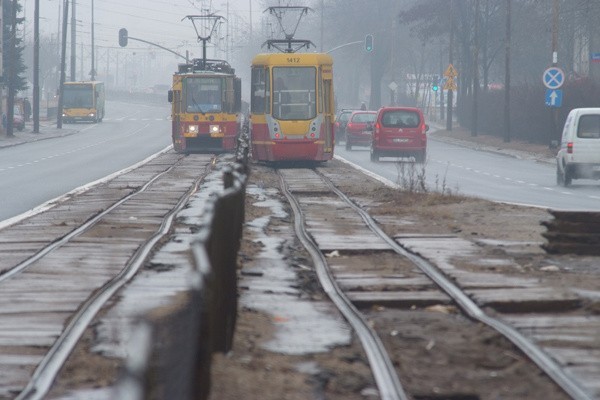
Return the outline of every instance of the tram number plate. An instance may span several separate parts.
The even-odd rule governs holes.
[[[220,132],[218,133],[211,133],[210,136],[213,137],[224,137],[224,133]]]
[[[197,137],[197,133],[191,132],[184,132],[183,136],[187,138],[193,138]]]

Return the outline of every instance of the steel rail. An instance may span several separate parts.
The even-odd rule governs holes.
[[[290,191],[282,174],[278,171],[281,189],[287,198],[294,212],[294,225],[296,234],[306,249],[312,257],[319,280],[323,289],[358,335],[368,358],[382,400],[393,400],[398,399],[409,400],[399,380],[395,369],[381,341],[376,333],[363,318],[361,314],[338,286],[329,268],[325,257],[316,244],[307,233],[304,221],[304,216],[297,199]]]
[[[407,250],[384,232],[370,215],[336,187],[329,179],[320,172],[316,171],[326,184],[342,199],[361,215],[366,224],[398,253],[411,261],[453,299],[468,316],[493,328],[513,343],[571,397],[576,400],[594,400],[594,398],[589,394],[550,357],[538,346],[513,327],[498,319],[488,315],[464,292],[436,267],[418,255]]]
[[[46,396],[62,367],[85,331],[96,315],[118,290],[124,286],[139,270],[156,244],[169,233],[176,214],[185,207],[189,199],[198,189],[199,184],[206,178],[212,165],[211,161],[207,166],[206,171],[197,178],[191,188],[181,197],[176,205],[165,217],[156,233],[138,248],[121,271],[86,300],[72,317],[62,333],[44,357],[34,372],[28,384],[15,400],[41,400]],[[120,200],[104,212],[100,214],[92,220],[96,222],[112,210],[146,189],[161,176],[173,170],[177,165],[173,165],[166,170],[156,175],[139,190]],[[83,225],[87,229],[91,226],[87,223]],[[67,235],[70,239],[76,235]],[[63,244],[69,240],[62,239]]]
[[[130,199],[147,190],[150,185],[164,174],[168,173],[174,166],[156,175],[140,188],[116,202],[105,210],[98,214],[64,236],[41,249],[34,254],[0,275],[0,283],[1,283],[18,274],[34,263],[38,261],[48,254],[64,245],[74,238],[84,233],[96,224],[106,215]]]

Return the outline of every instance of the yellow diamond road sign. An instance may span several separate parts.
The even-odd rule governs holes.
[[[450,78],[454,78],[458,76],[458,72],[457,71],[452,64],[449,64],[449,65],[445,71],[444,74],[444,76]]]
[[[444,85],[444,90],[450,90],[455,91],[457,90],[457,86],[455,81],[452,77],[448,77]]]

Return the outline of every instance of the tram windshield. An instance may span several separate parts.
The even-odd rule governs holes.
[[[316,69],[313,67],[273,67],[273,95],[272,99],[273,103],[272,113],[273,117],[282,120],[306,120],[316,118]]]
[[[185,106],[186,112],[199,112],[203,113],[210,112],[221,112],[222,108],[222,78],[194,77],[190,77],[185,80],[185,98]]]

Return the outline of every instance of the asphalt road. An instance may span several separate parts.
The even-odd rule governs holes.
[[[73,131],[75,134],[32,142],[26,144],[0,148],[0,221],[19,215],[79,187],[131,166],[164,149],[171,144],[169,109],[168,103],[162,106],[137,105],[119,102],[107,102],[107,111],[103,122],[96,124],[80,123],[63,125],[65,132]],[[41,129],[40,137],[44,137],[44,130]]]
[[[428,155],[425,167],[425,181],[430,190],[444,191],[496,201],[565,210],[600,210],[600,182],[591,180],[575,180],[571,186],[567,188],[556,185],[555,165],[528,159],[521,159],[496,152],[480,151],[471,148],[435,140],[435,134],[429,134]],[[394,183],[409,182],[415,179],[410,177],[410,169],[414,166],[416,174],[420,173],[423,167],[408,160],[400,164],[398,159],[388,158],[376,163],[370,161],[368,148],[354,147],[353,151],[347,151],[341,146],[336,146],[335,151],[338,156]]]

